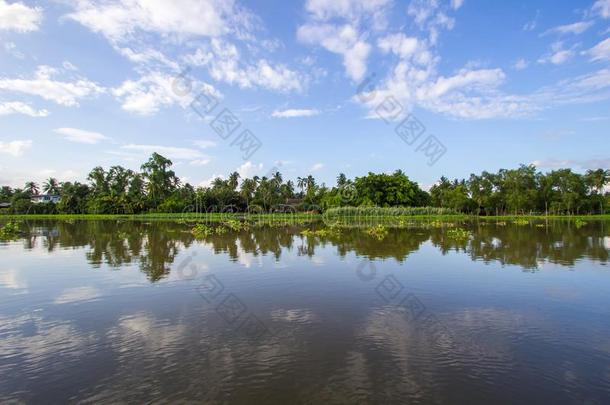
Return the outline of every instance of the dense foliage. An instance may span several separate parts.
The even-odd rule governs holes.
[[[140,173],[117,165],[106,169],[97,166],[88,174],[87,183],[73,182],[60,183],[51,177],[40,188],[35,182],[28,182],[23,189],[15,189],[5,186],[0,189],[0,203],[11,203],[10,208],[3,209],[7,213],[64,214],[133,214],[155,212],[170,213],[240,211],[261,212],[322,211],[337,207],[409,207],[410,215],[437,213],[464,213],[492,215],[536,213],[569,214],[603,213],[607,210],[610,194],[603,192],[610,179],[610,170],[590,170],[585,174],[576,173],[569,169],[556,170],[548,173],[538,172],[534,166],[524,166],[511,170],[502,169],[497,173],[472,174],[468,179],[450,181],[443,176],[427,193],[400,170],[393,173],[369,174],[351,180],[341,173],[334,188],[319,184],[312,175],[297,178],[296,183],[291,180],[286,181],[278,171],[268,176],[241,179],[237,172],[231,173],[227,179],[216,178],[209,187],[194,187],[187,183],[183,185],[172,169],[172,161],[154,152],[149,160],[141,166]],[[60,203],[32,203],[31,198],[42,191],[48,194],[60,194]]]

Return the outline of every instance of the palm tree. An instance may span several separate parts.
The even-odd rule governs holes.
[[[272,179],[277,183],[277,186],[279,186],[282,184],[283,180],[281,173],[278,171],[277,171],[272,175]]]
[[[238,185],[240,176],[238,172],[234,172],[229,175],[228,185],[232,190],[236,190]]]
[[[306,179],[306,185],[307,191],[308,193],[315,188],[316,184],[315,178],[311,175],[308,175]]]
[[[344,173],[340,173],[337,178],[337,185],[339,188],[343,186],[347,183],[347,178],[345,174]]]
[[[37,195],[39,192],[39,188],[37,184],[37,183],[30,181],[25,184],[24,191],[25,191],[32,195]]]
[[[297,186],[301,191],[302,194],[303,190],[306,186],[306,178],[301,177],[297,177]]]
[[[245,199],[247,207],[249,204],[250,200],[255,192],[257,187],[257,181],[254,179],[245,178],[247,179],[244,179],[241,185],[240,195]]]
[[[59,194],[60,192],[60,188],[58,180],[56,178],[50,177],[43,185],[43,191],[48,194]]]

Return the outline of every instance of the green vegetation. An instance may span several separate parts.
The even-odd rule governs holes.
[[[366,232],[368,235],[373,237],[378,240],[382,240],[386,237],[388,233],[388,229],[383,225],[380,224],[373,227],[367,229]]]
[[[20,232],[19,224],[15,221],[9,221],[9,222],[4,225],[4,226],[0,228],[0,239],[3,240],[8,240],[17,238],[19,236]]]
[[[575,225],[577,229],[583,228],[582,227],[587,225],[587,222],[582,220],[583,219],[578,219],[575,221]]]
[[[460,241],[464,241],[470,239],[471,235],[472,235],[470,231],[464,229],[458,228],[453,228],[455,229],[451,229],[447,230],[446,234],[448,238]]]
[[[456,179],[451,181],[443,176],[427,193],[399,169],[391,174],[370,173],[350,180],[343,174],[338,175],[335,187],[319,184],[313,176],[309,175],[286,181],[279,171],[266,176],[241,179],[237,172],[231,173],[226,180],[217,177],[209,187],[194,187],[188,183],[182,184],[172,169],[172,161],[154,152],[147,162],[141,165],[139,173],[116,165],[106,169],[96,166],[88,175],[86,184],[75,182],[59,182],[53,178],[48,179],[41,188],[34,182],[27,182],[22,190],[5,186],[0,188],[0,203],[10,203],[10,208],[2,208],[0,212],[12,215],[24,214],[53,215],[158,215],[170,219],[176,219],[175,215],[227,215],[222,213],[236,213],[246,216],[266,214],[302,214],[313,216],[323,212],[331,222],[337,219],[347,225],[353,221],[348,219],[357,215],[378,218],[388,217],[388,222],[397,223],[421,217],[461,215],[503,216],[510,215],[563,215],[606,214],[609,206],[610,194],[604,191],[610,180],[610,170],[599,169],[580,174],[565,168],[542,174],[532,165],[509,170],[503,169],[495,173],[472,174],[468,179]],[[34,203],[30,200],[42,189],[46,193],[60,195],[60,203]]]
[[[310,237],[316,236],[317,237],[337,237],[341,235],[341,231],[339,228],[333,227],[326,227],[328,228],[316,229],[318,230],[307,229],[301,232],[302,235]]]
[[[514,224],[523,226],[531,224],[530,223],[530,221],[522,218],[523,219],[518,219],[513,221]]]
[[[191,232],[196,238],[201,239],[211,236],[214,232],[214,230],[206,225],[202,224],[197,224],[196,226],[192,228]]]

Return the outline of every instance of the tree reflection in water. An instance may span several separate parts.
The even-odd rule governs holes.
[[[610,237],[608,224],[600,221],[578,227],[574,222],[566,221],[520,225],[482,221],[453,224],[468,229],[472,235],[469,239],[453,239],[447,233],[447,228],[425,226],[393,230],[381,241],[369,236],[361,229],[347,229],[336,235],[322,237],[316,236],[303,236],[301,227],[277,227],[263,226],[237,232],[229,231],[220,235],[213,235],[198,242],[190,232],[191,225],[173,222],[104,221],[28,221],[28,231],[23,241],[24,247],[29,250],[40,244],[50,252],[60,248],[87,248],[86,257],[91,265],[98,268],[103,264],[116,269],[136,262],[152,283],[168,275],[178,253],[196,243],[207,243],[215,254],[227,254],[233,262],[238,260],[240,253],[249,253],[257,257],[261,255],[272,256],[278,261],[284,251],[294,251],[299,255],[311,257],[315,256],[317,247],[335,247],[338,255],[343,258],[349,253],[373,259],[385,259],[392,258],[400,262],[419,249],[424,242],[429,241],[444,254],[453,251],[462,251],[469,255],[472,260],[493,261],[506,265],[517,265],[528,271],[535,271],[543,261],[566,266],[573,266],[577,260],[584,257],[606,264],[609,258]]]

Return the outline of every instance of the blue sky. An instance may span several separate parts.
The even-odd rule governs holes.
[[[235,170],[246,176],[263,175],[277,167],[288,179],[311,174],[330,185],[340,171],[351,177],[400,169],[427,188],[441,176],[464,177],[471,173],[534,163],[544,170],[569,166],[578,171],[610,165],[610,0],[497,2],[468,0],[353,0],[261,1],[196,0],[0,1],[0,183],[21,187],[26,180],[40,181],[48,177],[84,181],[91,167],[117,164],[136,169],[154,150],[172,159],[178,176],[196,186]],[[242,123],[227,140],[213,130],[215,118],[225,107]],[[426,129],[414,145],[408,145],[395,132],[396,125],[415,117]],[[443,145],[438,151],[446,151],[433,165],[419,146],[432,135]],[[218,106],[209,113],[197,114],[189,104],[202,93],[217,100]],[[247,128],[261,147],[241,151],[235,139]]]

